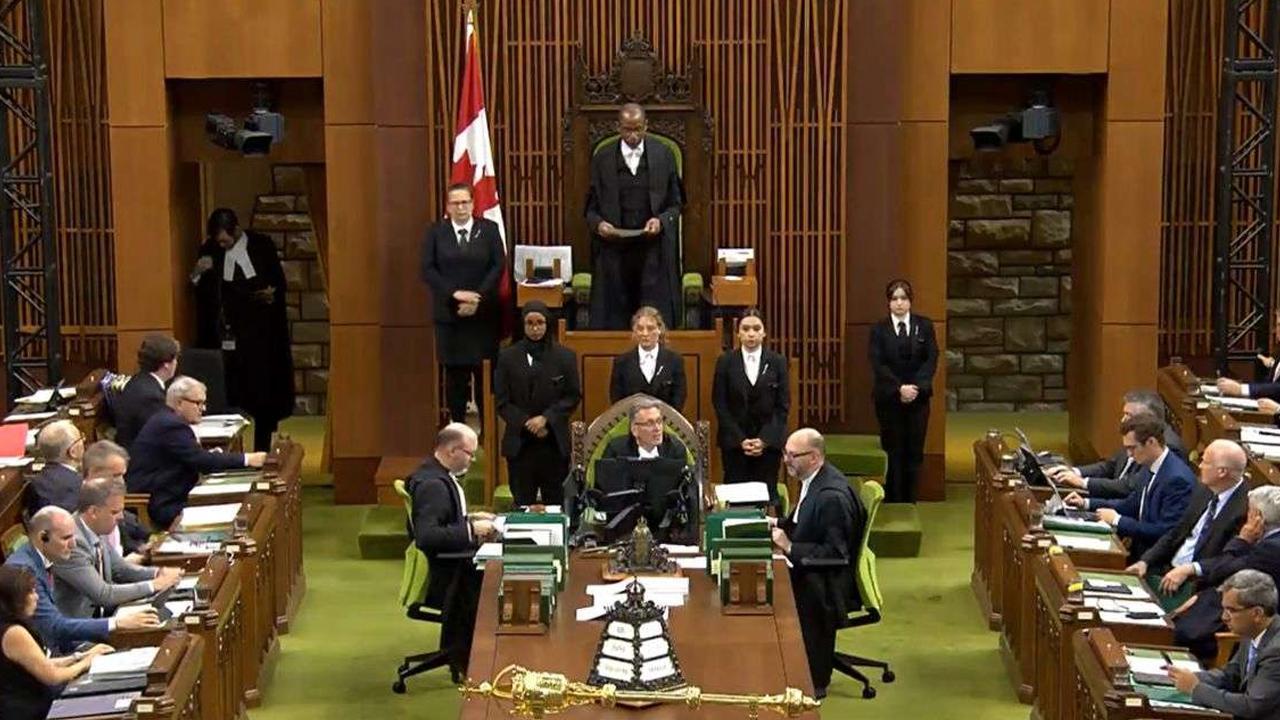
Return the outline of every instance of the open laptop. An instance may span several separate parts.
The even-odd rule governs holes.
[[[1066,507],[1060,488],[1044,470],[1039,457],[1034,451],[1028,438],[1020,428],[1014,428],[1021,441],[1015,465],[1019,473],[1029,486],[1049,487],[1053,492],[1045,503],[1044,511],[1046,515],[1059,515],[1070,518],[1089,521],[1096,520],[1096,512]]]

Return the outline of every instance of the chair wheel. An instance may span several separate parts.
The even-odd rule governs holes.
[[[888,683],[893,682],[896,678],[895,674],[890,670],[885,670],[882,675],[882,681]]]
[[[876,690],[870,686],[864,688],[862,692],[862,697],[865,699],[874,699],[876,696]]]
[[[457,685],[462,683],[462,674],[459,670],[451,669],[450,674],[453,684]]]
[[[399,694],[406,694],[406,686],[403,680],[398,680],[393,682],[392,689],[394,693]]]

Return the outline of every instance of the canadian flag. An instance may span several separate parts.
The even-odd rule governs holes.
[[[504,336],[510,334],[513,318],[514,292],[511,278],[510,257],[497,189],[497,181],[487,118],[474,9],[467,11],[465,33],[465,60],[456,118],[456,133],[452,153],[451,183],[468,183],[473,187],[474,214],[497,223],[507,258],[499,283],[498,296]]]

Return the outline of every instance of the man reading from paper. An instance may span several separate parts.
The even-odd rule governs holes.
[[[678,222],[684,197],[673,153],[661,142],[646,139],[647,121],[642,106],[630,102],[619,109],[618,138],[605,143],[591,160],[591,182],[584,213],[592,239],[592,282],[590,308],[592,329],[627,329],[629,318],[642,304],[657,308],[668,327],[675,327],[679,258]]]

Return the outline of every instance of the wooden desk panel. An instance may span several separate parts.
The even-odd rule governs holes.
[[[990,629],[999,631],[1002,621],[1001,608],[1003,575],[999,529],[996,519],[996,509],[999,505],[999,498],[1021,483],[1017,477],[1003,472],[1001,468],[1001,456],[1007,451],[1002,438],[998,432],[974,442],[975,474],[974,540],[974,565],[971,584]]]
[[[23,500],[27,483],[26,477],[19,468],[5,468],[0,470],[0,534],[6,531],[11,527],[21,523],[23,507]],[[5,560],[4,550],[0,547],[0,563]]]
[[[771,616],[722,616],[713,580],[702,572],[690,572],[690,592],[686,607],[671,609],[669,624],[674,650],[688,682],[707,692],[774,694],[788,687],[800,688],[807,696],[813,691],[786,564],[775,562],[775,614]],[[469,665],[469,677],[477,682],[488,679],[510,663],[536,670],[563,673],[572,680],[581,680],[587,676],[602,629],[602,622],[577,623],[573,612],[589,603],[584,587],[600,583],[600,560],[585,560],[575,556],[571,561],[571,571],[548,635],[495,635],[501,564],[497,560],[487,563]],[[666,705],[642,711],[623,708],[579,707],[559,717],[619,720],[745,718],[746,709],[706,707],[696,711],[680,705]],[[466,700],[459,716],[465,720],[505,720],[507,714],[492,700]],[[746,658],[750,662],[733,662],[733,673],[724,671],[730,661]],[[817,713],[807,713],[802,717],[817,717]]]
[[[1229,715],[1210,710],[1152,708],[1146,697],[1129,686],[1117,683],[1111,678],[1124,674],[1127,678],[1127,667],[1120,642],[1108,628],[1090,628],[1076,632],[1071,641],[1074,663],[1072,682],[1074,692],[1072,705],[1081,719],[1088,720],[1174,719],[1181,720],[1226,720]]]

